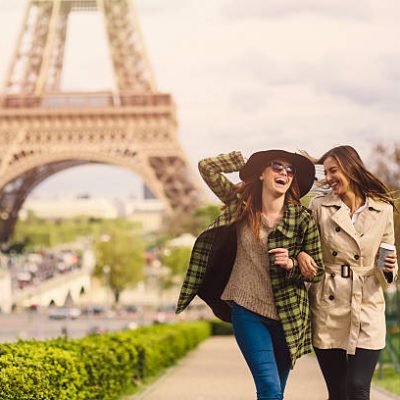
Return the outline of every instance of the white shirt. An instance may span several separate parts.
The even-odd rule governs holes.
[[[368,197],[366,197],[365,203],[356,210],[353,214],[351,218],[353,224],[355,224],[361,212],[365,210],[368,206]],[[345,209],[350,215],[350,209],[342,200],[342,205]]]

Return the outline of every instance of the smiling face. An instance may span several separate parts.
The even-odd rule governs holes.
[[[291,185],[293,180],[293,175],[290,171],[294,171],[293,166],[288,162],[282,159],[278,159],[276,160],[272,160],[270,164],[263,170],[260,176],[260,180],[262,180],[263,184],[263,191],[265,190],[269,192],[274,195],[279,196],[283,195],[287,192]],[[288,168],[292,166],[292,169]]]
[[[350,182],[349,178],[346,176],[338,163],[333,157],[330,156],[326,158],[323,164],[324,166],[324,171],[326,179],[332,190],[336,194],[340,196],[344,195],[346,192],[351,191]]]

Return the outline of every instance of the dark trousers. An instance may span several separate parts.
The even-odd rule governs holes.
[[[372,377],[380,354],[380,350],[372,350],[357,348],[355,355],[347,355],[345,350],[339,349],[321,349],[315,348],[316,355],[329,392],[329,400],[370,400],[370,389]]]
[[[235,338],[252,374],[256,387],[258,400],[282,400],[287,378],[290,370],[291,362],[289,353],[281,323],[254,313],[234,303],[232,307],[232,321]]]

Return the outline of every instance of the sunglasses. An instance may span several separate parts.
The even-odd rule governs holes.
[[[293,177],[295,174],[295,168],[291,165],[285,165],[279,162],[275,161],[273,161],[267,166],[271,166],[271,167],[273,171],[278,173],[283,171],[284,169],[286,172],[288,177]]]

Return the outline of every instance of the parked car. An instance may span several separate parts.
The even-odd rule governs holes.
[[[102,306],[98,305],[91,305],[87,307],[85,307],[82,311],[82,313],[86,315],[92,315],[97,316],[104,315],[106,312],[106,308]]]
[[[125,305],[122,310],[127,313],[131,314],[135,314],[139,312],[140,310],[140,308],[138,306],[134,305]]]
[[[48,317],[51,319],[68,319],[66,318],[74,319],[78,318],[81,314],[81,310],[77,308],[71,307],[53,307],[48,310]]]

